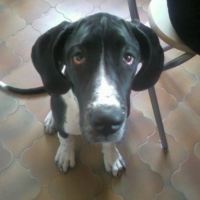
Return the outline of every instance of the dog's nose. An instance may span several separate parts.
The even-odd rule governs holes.
[[[95,131],[101,134],[107,135],[112,134],[119,130],[122,125],[123,121],[124,121],[125,113],[121,108],[113,107],[103,107],[103,106],[96,109],[92,112],[91,117],[91,124]]]

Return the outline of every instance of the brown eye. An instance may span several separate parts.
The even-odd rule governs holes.
[[[86,60],[85,55],[84,57],[83,53],[79,52],[80,53],[76,53],[73,57],[72,60],[73,64],[77,66],[85,64]]]
[[[130,54],[128,53],[124,55],[123,60],[123,61],[125,64],[130,66],[131,65],[134,63],[134,57]]]

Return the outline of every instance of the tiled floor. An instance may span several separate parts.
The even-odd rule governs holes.
[[[160,105],[169,144],[169,151],[165,152],[161,149],[147,90],[139,93],[133,92],[131,96],[132,108],[130,117],[127,124],[127,132],[119,147],[120,151],[123,155],[127,164],[127,169],[120,179],[113,178],[105,172],[100,146],[93,146],[86,144],[79,135],[76,139],[76,167],[66,174],[59,173],[54,163],[54,156],[59,143],[56,137],[44,134],[42,123],[50,108],[48,95],[21,97],[0,92],[0,200],[106,200],[199,200],[200,194],[200,108],[199,104],[200,98],[200,57],[196,56],[188,62],[172,70],[163,73],[159,81],[156,85],[156,89]],[[48,29],[64,20],[75,21],[81,17],[102,11],[118,15],[130,21],[130,19],[126,0],[0,0],[0,79],[9,84],[18,87],[35,87],[41,85],[41,81],[32,64],[30,57],[31,48],[37,38]],[[149,0],[138,0],[138,8],[142,22],[146,23],[148,19],[146,13],[148,6]],[[174,50],[166,53],[166,60],[170,59],[179,54],[179,51]]]

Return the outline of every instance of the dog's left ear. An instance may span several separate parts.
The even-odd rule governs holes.
[[[164,55],[162,47],[161,47],[157,36],[152,29],[142,24],[137,20],[134,20],[131,24],[131,28],[132,32],[135,36],[139,44],[142,61],[142,66],[138,73],[136,75],[133,81],[132,86],[132,90],[139,91],[147,89],[153,86],[158,80],[163,69],[164,61]]]
[[[67,22],[62,22],[62,23],[55,27],[51,29],[39,37],[32,49],[32,53],[31,55],[33,63],[36,69],[40,75],[45,88],[51,95],[51,93],[58,94],[63,94],[67,92],[70,88],[71,87],[70,82],[67,78],[63,76],[63,75],[60,68],[63,67],[59,65],[59,60],[62,55],[63,50],[65,42],[65,41],[72,33],[71,23]]]

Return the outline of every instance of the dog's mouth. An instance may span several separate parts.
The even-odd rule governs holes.
[[[119,131],[117,131],[111,135],[107,135],[103,133],[99,133],[91,129],[89,131],[86,126],[85,128],[85,125],[81,127],[81,129],[83,136],[84,140],[88,143],[98,143],[105,142],[116,143],[120,142],[123,137],[125,130],[125,122],[124,122]]]
[[[80,126],[84,140],[89,143],[110,142],[115,143],[120,142],[124,134],[125,130],[127,111],[125,107],[108,107],[100,106],[94,109],[87,109],[80,121]]]

